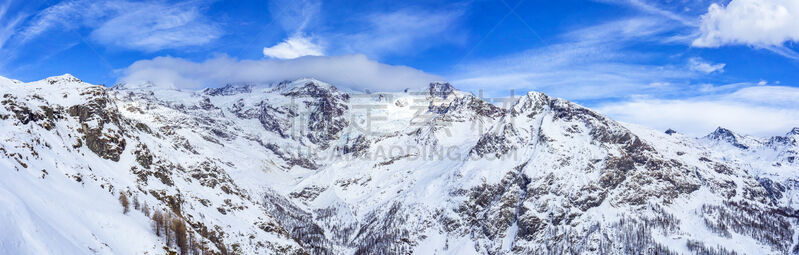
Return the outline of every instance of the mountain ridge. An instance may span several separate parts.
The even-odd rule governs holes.
[[[196,248],[213,253],[384,254],[407,253],[472,254],[626,254],[644,250],[668,254],[702,253],[729,254],[733,251],[776,254],[797,252],[793,198],[798,196],[794,143],[746,142],[746,149],[735,145],[742,136],[727,132],[736,140],[683,137],[621,123],[574,103],[535,91],[520,97],[506,109],[457,90],[449,83],[433,83],[426,92],[362,93],[338,90],[335,86],[309,78],[266,86],[233,86],[195,91],[116,86],[112,88],[85,85],[79,79],[63,76],[48,90],[49,82],[0,83],[4,135],[2,145],[3,186],[0,192],[19,199],[4,203],[2,214],[12,215],[16,222],[39,222],[18,226],[21,233],[50,226],[64,236],[38,236],[52,246],[33,246],[31,238],[13,234],[0,236],[2,243],[20,243],[1,252],[20,253],[61,249],[77,252],[132,253],[185,250],[152,232],[151,220],[138,209],[124,215],[116,198],[123,193],[185,222]],[[36,187],[54,186],[72,195],[66,201],[97,200],[97,205],[83,202],[62,205],[69,217],[59,218],[38,202],[54,198],[59,192],[46,188],[38,194],[20,186]],[[135,229],[140,238],[121,241],[112,229]],[[19,208],[46,216],[40,220],[10,212]],[[71,220],[93,228],[86,231],[67,223]],[[85,215],[100,215],[105,223],[97,223]]]

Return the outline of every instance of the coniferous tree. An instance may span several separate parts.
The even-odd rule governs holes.
[[[163,228],[163,222],[164,218],[163,215],[160,210],[156,210],[152,217],[154,224],[156,235],[160,237],[161,235],[161,231]]]
[[[146,202],[145,202],[142,207],[142,212],[145,216],[150,217],[150,209]]]
[[[189,231],[188,232],[188,243],[189,247],[188,248],[190,252],[187,254],[196,254],[195,243],[193,232]]]
[[[140,210],[141,206],[140,208],[140,203],[138,197],[138,195],[135,195],[133,199],[133,205],[134,209],[139,210]]]
[[[129,212],[130,208],[130,203],[127,197],[124,193],[125,192],[120,192],[119,201],[123,208],[123,214],[127,214]]]
[[[171,224],[172,218],[171,213],[167,212],[165,213],[164,214],[163,224],[163,229],[165,234],[166,242],[166,246],[170,248],[172,244],[171,227],[172,229]]]
[[[187,233],[186,224],[178,217],[172,218],[172,231],[175,236],[175,242],[181,253],[183,255],[189,254]]]

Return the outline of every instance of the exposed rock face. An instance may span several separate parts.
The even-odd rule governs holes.
[[[518,146],[524,142],[515,128],[512,123],[508,123],[499,127],[499,132],[495,133],[488,133],[482,136],[471,150],[470,153],[481,157],[489,155],[499,158],[513,150],[518,149]]]
[[[421,93],[347,93],[321,81],[304,79],[271,85],[237,84],[192,93],[160,88],[156,85],[103,87],[86,84],[66,75],[28,84],[0,81],[0,122],[5,132],[0,139],[0,175],[0,192],[17,198],[0,200],[0,214],[22,217],[3,208],[27,208],[47,199],[89,196],[90,204],[78,199],[60,205],[66,218],[91,228],[74,233],[46,217],[48,211],[39,212],[53,235],[66,234],[64,251],[85,246],[96,253],[156,253],[178,249],[148,229],[151,223],[139,212],[106,214],[121,192],[185,223],[197,244],[211,254],[681,254],[685,252],[703,254],[789,254],[799,251],[796,240],[797,208],[792,201],[799,198],[797,128],[783,136],[761,139],[738,134],[722,128],[700,139],[622,124],[580,105],[532,91],[502,108],[444,83],[433,83]],[[136,231],[135,245],[124,245],[107,240],[109,228]],[[125,217],[101,224],[81,216],[85,210],[106,218]],[[26,193],[5,187],[35,187],[38,193]],[[379,132],[362,128],[369,123]],[[18,222],[38,222],[25,217]]]
[[[454,94],[455,89],[452,85],[446,82],[434,82],[429,85],[429,95],[433,97],[438,97],[446,99],[450,95]]]
[[[260,114],[258,115],[258,119],[261,124],[265,130],[277,133],[282,137],[286,138],[295,127],[291,126],[293,124],[291,120],[299,116],[290,109],[278,109],[271,106],[266,102],[262,102],[262,106],[260,110]]]
[[[799,146],[799,128],[795,128],[784,136],[775,136],[769,139],[767,145],[773,147],[778,148],[786,146],[792,146],[794,147]]]
[[[737,135],[735,134],[731,131],[727,129],[720,127],[706,137],[710,139],[718,140],[727,142],[733,145],[734,146],[744,150],[749,148],[749,146],[740,143]]]
[[[278,85],[276,90],[283,91],[280,95],[291,98],[293,105],[288,106],[299,110],[279,110],[265,104],[259,119],[266,129],[280,134],[284,137],[288,137],[286,131],[293,132],[295,139],[307,138],[310,142],[318,145],[323,148],[327,148],[329,141],[337,139],[340,132],[349,124],[344,116],[348,109],[349,94],[341,93],[335,88],[329,85],[312,81],[308,81],[301,85],[292,87],[284,83]]]
[[[122,134],[120,116],[112,102],[111,102],[105,89],[100,87],[91,87],[81,92],[81,96],[88,96],[86,104],[74,105],[67,109],[67,113],[71,116],[77,119],[81,126],[77,131],[82,134],[85,145],[94,153],[103,158],[118,161],[120,156],[125,149],[126,141]]]
[[[51,85],[57,85],[68,84],[81,83],[83,82],[79,79],[75,77],[70,74],[64,74],[64,75],[46,78],[45,81]]]
[[[223,87],[219,88],[208,88],[203,91],[206,95],[213,96],[229,96],[246,93],[251,93],[253,85],[247,84],[228,84]]]

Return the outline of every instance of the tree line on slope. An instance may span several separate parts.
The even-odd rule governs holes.
[[[151,208],[147,203],[140,203],[138,196],[134,196],[132,203],[125,192],[120,192],[119,201],[123,208],[123,214],[129,214],[131,207],[136,210],[140,211],[143,215],[151,219],[152,229],[156,236],[164,239],[166,245],[164,248],[168,254],[174,254],[189,255],[202,255],[215,253],[207,247],[206,242],[198,240],[195,236],[194,232],[189,229],[183,219],[179,216],[167,210],[152,209],[155,211],[151,213]],[[172,247],[177,248],[178,252],[172,251]]]

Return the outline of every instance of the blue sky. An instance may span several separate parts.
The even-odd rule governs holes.
[[[320,1],[316,0],[236,1],[139,1],[119,0],[29,1],[13,0],[0,3],[0,75],[29,82],[68,72],[90,83],[111,85],[116,83],[149,80],[186,90],[219,85],[233,81],[269,81],[313,76],[343,87],[376,91],[423,87],[430,80],[448,80],[461,89],[494,97],[534,90],[576,101],[620,120],[662,129],[671,127],[691,135],[702,135],[719,126],[755,135],[779,135],[799,124],[799,2],[792,0],[648,0],[540,1],[536,0],[434,1]]]

